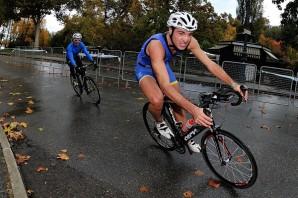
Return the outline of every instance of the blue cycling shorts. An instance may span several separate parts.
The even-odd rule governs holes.
[[[138,64],[137,65],[135,69],[135,75],[138,82],[140,83],[140,82],[144,77],[149,76],[155,79],[157,78],[155,76],[153,70],[151,66],[145,66]],[[169,77],[171,85],[172,84],[176,84],[177,82],[177,80],[174,73],[171,68],[169,64],[167,63],[166,62],[166,67]]]

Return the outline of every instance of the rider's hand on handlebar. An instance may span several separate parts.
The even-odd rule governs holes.
[[[212,123],[212,118],[208,116],[203,112],[203,108],[196,107],[194,110],[194,111],[193,115],[192,115],[196,123],[205,127],[210,128],[212,126],[213,122]]]
[[[234,90],[240,93],[240,94],[244,100],[246,102],[248,99],[248,90],[244,85],[240,85],[238,84],[232,88],[234,89]]]

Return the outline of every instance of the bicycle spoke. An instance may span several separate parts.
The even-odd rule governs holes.
[[[245,188],[251,186],[255,182],[256,178],[256,166],[254,160],[250,154],[249,156],[248,150],[245,146],[241,145],[238,140],[235,141],[236,138],[226,132],[218,131],[217,138],[215,139],[213,138],[213,134],[209,133],[209,135],[204,136],[202,140],[203,150],[203,155],[204,155],[208,165],[214,173],[226,182],[233,185],[234,187]],[[218,140],[218,147],[216,146],[217,142]]]

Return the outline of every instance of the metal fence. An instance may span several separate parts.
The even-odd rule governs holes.
[[[213,86],[213,90],[215,89],[217,82],[217,80],[196,57],[187,57],[185,60],[185,64],[183,73],[183,77],[181,80],[181,87],[182,87],[184,91],[198,92],[202,92],[206,91],[206,87],[207,88],[209,92],[211,86],[212,88]]]
[[[225,61],[222,63],[222,67],[225,72],[234,80],[239,83],[244,84],[254,93],[256,86],[257,66],[254,64],[239,62]],[[221,86],[223,85],[221,81]]]
[[[104,80],[104,78],[109,78],[118,80],[117,81],[118,86],[119,86],[121,73],[122,53],[120,50],[102,50],[99,55],[100,58],[99,63],[99,76],[103,77],[102,78],[102,83]]]
[[[298,73],[297,71],[296,79],[295,88],[294,100],[294,104],[297,108],[298,106]]]
[[[297,86],[298,73],[296,80],[292,70],[263,66],[258,73],[256,65],[247,63],[239,62],[225,61],[222,65],[223,69],[234,79],[240,83],[246,84],[252,91],[256,90],[258,94],[251,98],[263,102],[268,102],[278,104],[289,104],[292,97],[295,106],[298,107],[298,84]],[[65,49],[62,47],[47,48],[35,50],[31,48],[17,47],[19,48],[0,50],[1,59],[3,60],[22,65],[33,65],[39,67],[43,71],[47,71],[50,73],[66,73],[66,77],[70,71],[65,63]],[[138,53],[134,51],[126,51],[123,53],[119,50],[103,50],[99,52],[98,50],[89,50],[92,56],[98,61],[99,67],[98,72],[88,71],[92,74],[96,75],[96,79],[101,76],[102,83],[105,78],[109,78],[116,79],[119,87],[120,80],[127,82],[136,82],[134,75],[134,68]],[[180,81],[182,90],[187,92],[189,91],[198,93],[208,91],[212,91],[222,84],[221,82],[212,75],[199,60],[194,57],[188,57],[184,58],[179,56],[173,59],[171,65],[178,81]],[[213,61],[218,62],[218,57],[208,55]],[[281,102],[275,97],[281,96],[285,100]]]
[[[132,82],[137,82],[136,77],[135,79],[134,69],[139,52],[131,51],[125,51],[123,54],[123,63],[121,71],[121,79],[125,81],[127,82],[125,83]],[[127,87],[127,84],[126,85]]]
[[[260,69],[259,81],[258,86],[258,100],[264,102],[271,103],[275,103],[287,105],[290,103],[291,96],[293,92],[294,73],[292,70],[265,66],[262,66]],[[275,99],[274,95],[280,96],[284,96],[285,101],[277,100]]]

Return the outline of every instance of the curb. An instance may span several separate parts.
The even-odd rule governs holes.
[[[4,132],[2,128],[2,126],[0,126],[0,144],[2,148],[4,157],[7,167],[10,181],[12,189],[12,193],[14,198],[28,198],[27,193],[25,189],[23,181],[20,174],[19,169],[16,163],[14,155],[11,149],[10,145]]]

